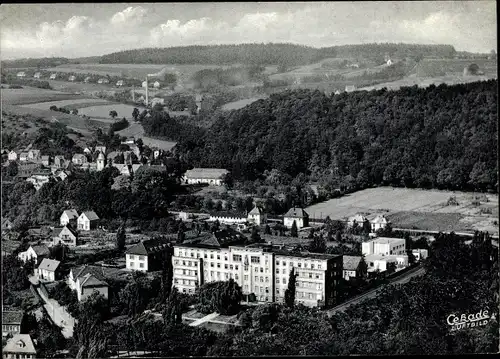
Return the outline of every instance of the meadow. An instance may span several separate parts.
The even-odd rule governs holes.
[[[23,89],[0,89],[0,94],[2,105],[23,105],[51,101],[59,101],[69,99],[74,100],[83,98],[83,97],[75,94],[58,91],[23,86]]]
[[[105,104],[109,103],[109,101],[97,99],[82,98],[76,99],[54,101],[49,101],[45,102],[43,101],[36,103],[21,105],[25,107],[37,109],[48,109],[52,106],[57,106],[58,108],[63,107],[70,109],[81,107],[86,107],[101,104]]]
[[[228,111],[232,110],[236,110],[244,107],[258,100],[266,98],[265,96],[260,96],[262,97],[255,97],[247,99],[240,100],[224,104],[222,107],[222,110]]]
[[[479,194],[451,191],[429,190],[383,187],[363,190],[305,208],[312,218],[324,218],[329,215],[331,219],[344,220],[357,213],[362,213],[369,218],[382,213],[393,222],[393,227],[400,228],[431,230],[452,230],[464,232],[471,232],[477,229],[498,234],[498,195],[486,194]],[[447,203],[450,197],[455,197],[458,205],[448,205]],[[475,195],[480,197],[478,204],[473,204]]]

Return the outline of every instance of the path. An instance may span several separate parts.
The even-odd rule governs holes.
[[[357,304],[366,299],[372,298],[376,297],[377,293],[383,285],[378,287],[377,287],[355,297],[327,311],[328,317],[339,311],[344,311],[348,307],[354,304]],[[385,285],[398,284],[403,284],[408,282],[412,278],[424,274],[425,270],[423,267],[416,267],[402,275],[391,280],[389,284]]]
[[[215,312],[196,320],[189,324],[189,326],[198,326],[206,322],[208,322],[215,318],[219,316],[219,313]]]

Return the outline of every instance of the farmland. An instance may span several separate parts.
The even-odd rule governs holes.
[[[236,110],[244,107],[258,100],[265,98],[266,97],[263,96],[259,97],[255,97],[247,99],[231,102],[226,104],[222,106],[222,110],[228,111],[232,110]]]
[[[392,221],[393,227],[400,228],[431,230],[452,230],[466,232],[477,230],[489,231],[491,233],[498,233],[498,195],[480,194],[433,190],[408,189],[384,187],[378,187],[357,192],[308,207],[306,210],[312,218],[317,218],[329,216],[333,219],[344,219],[357,213],[363,213],[368,217],[383,214]],[[452,196],[456,198],[458,205],[447,205],[447,201]],[[475,195],[480,196],[479,203],[473,204]]]
[[[75,100],[78,99],[82,99],[83,97],[75,94],[63,92],[44,89],[34,88],[25,86],[21,89],[0,89],[1,96],[1,100],[3,105],[23,105],[36,103],[40,102],[55,101],[59,101],[69,99]]]
[[[23,105],[25,107],[36,109],[48,109],[52,106],[61,107],[65,107],[69,109],[78,108],[81,104],[81,107],[86,107],[97,104],[106,104],[110,101],[95,99],[81,98],[79,99],[75,99],[55,101],[41,102]]]

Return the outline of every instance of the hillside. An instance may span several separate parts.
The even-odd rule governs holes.
[[[452,86],[442,85],[422,89],[414,87],[393,91],[356,92],[329,97],[318,91],[303,90],[291,91],[271,95],[269,99],[257,101],[241,109],[218,115],[213,126],[193,142],[193,136],[189,136],[189,142],[180,141],[176,150],[192,165],[231,169],[236,179],[254,179],[266,177],[265,173],[272,170],[290,180],[303,174],[309,181],[317,181],[332,188],[351,188],[382,184],[412,187],[496,191],[497,181],[497,124],[497,80]]]

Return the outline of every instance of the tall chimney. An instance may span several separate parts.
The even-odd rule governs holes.
[[[132,100],[135,104],[135,86],[133,86],[132,91]]]
[[[148,86],[149,88],[148,81],[148,77],[146,77],[146,106],[148,106],[149,102],[149,91]]]

